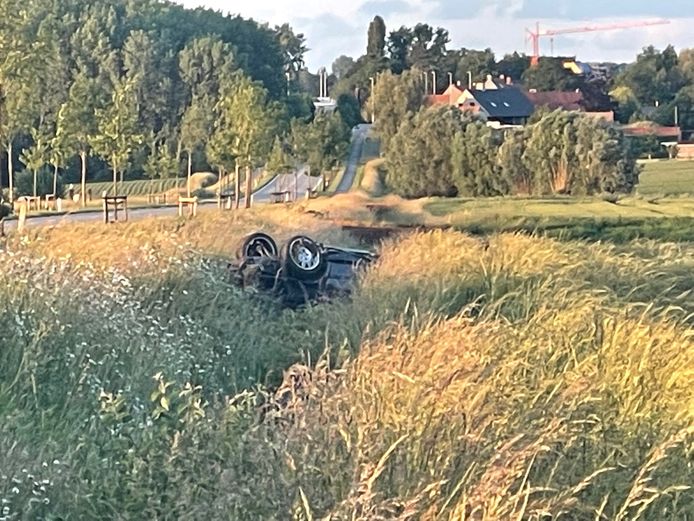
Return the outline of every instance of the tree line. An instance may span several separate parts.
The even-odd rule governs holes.
[[[0,189],[7,186],[14,195],[16,170],[24,168],[32,182],[19,183],[25,192],[29,183],[33,193],[56,191],[59,177],[81,181],[83,198],[87,179],[104,178],[107,168],[114,182],[133,176],[176,177],[183,167],[190,173],[195,165],[211,166],[227,172],[237,168],[249,169],[267,162],[274,140],[292,141],[293,161],[314,161],[316,172],[337,160],[313,152],[319,130],[330,125],[342,128],[334,136],[346,139],[341,115],[315,117],[311,95],[289,88],[303,64],[304,40],[287,25],[273,28],[249,20],[205,9],[190,10],[169,2],[153,0],[4,0],[0,5],[0,137],[5,154],[0,173]],[[50,164],[53,183],[40,182]]]
[[[684,49],[678,54],[671,45],[660,51],[652,47],[645,48],[631,64],[613,64],[605,77],[578,75],[564,68],[565,58],[542,57],[537,67],[530,67],[530,56],[516,52],[497,58],[492,49],[450,48],[450,33],[444,28],[421,23],[411,27],[404,26],[388,32],[383,18],[376,16],[369,26],[366,53],[356,60],[347,56],[339,56],[333,64],[332,90],[339,93],[356,93],[360,100],[364,115],[368,114],[372,87],[371,78],[381,77],[385,72],[399,75],[409,71],[417,71],[425,82],[424,89],[429,93],[443,91],[452,79],[466,86],[470,78],[473,82],[484,80],[488,75],[509,77],[528,88],[540,91],[572,91],[578,89],[582,91],[589,109],[597,110],[614,109],[617,120],[622,123],[644,120],[650,120],[663,124],[678,123],[685,128],[694,130],[694,49]]]
[[[578,195],[630,193],[638,182],[639,171],[632,148],[622,132],[613,125],[575,112],[558,111],[541,113],[523,129],[494,129],[453,107],[423,107],[415,114],[409,114],[386,145],[385,162],[387,170],[386,180],[389,189],[404,197],[449,196],[481,197],[515,195]]]

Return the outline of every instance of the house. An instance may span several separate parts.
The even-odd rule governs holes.
[[[456,84],[451,83],[443,94],[432,95],[426,96],[425,103],[430,106],[441,105],[456,106],[458,100],[464,91],[459,88]]]
[[[439,105],[456,106],[461,110],[475,114],[492,126],[521,125],[525,124],[534,111],[534,107],[523,92],[511,84],[510,80],[502,77],[497,80],[488,75],[486,81],[475,84],[474,88],[462,90],[458,85],[451,84],[443,94],[427,96],[425,102],[431,106]]]
[[[457,105],[461,110],[470,112],[478,115],[492,127],[525,125],[535,109],[526,95],[519,89],[513,86],[506,86],[498,89],[466,89],[459,99]]]
[[[682,154],[680,142],[682,141],[682,133],[680,127],[661,126],[655,123],[648,121],[621,126],[625,136],[635,144],[640,156],[649,158],[673,156],[675,151],[679,149],[678,156],[683,158],[687,153],[686,149]]]

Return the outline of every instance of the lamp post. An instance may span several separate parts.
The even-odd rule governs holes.
[[[432,86],[432,94],[436,96],[437,90],[436,76],[436,72],[434,69],[431,73],[433,77]]]
[[[453,74],[452,72],[448,72],[449,82],[449,86],[453,84]]]
[[[371,123],[374,124],[375,122],[375,81],[374,77],[370,77],[371,87],[371,107],[372,111],[371,118]]]
[[[468,78],[468,89],[472,89],[472,75],[471,71],[469,71],[467,72]]]
[[[288,72],[285,73],[287,83],[286,87],[286,91],[288,97],[290,93],[290,73]]]

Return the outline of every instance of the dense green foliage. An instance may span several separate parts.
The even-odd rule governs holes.
[[[181,150],[198,155],[195,161],[205,164],[204,146],[215,117],[212,110],[222,94],[221,86],[233,74],[243,74],[264,90],[268,99],[292,106],[278,113],[278,117],[306,116],[307,109],[288,103],[285,72],[303,66],[303,35],[294,35],[287,25],[273,29],[236,16],[228,16],[206,9],[190,10],[166,1],[150,0],[83,1],[6,0],[1,4],[0,85],[1,139],[9,159],[0,181],[13,183],[18,159],[32,171],[47,163],[69,169],[64,175],[72,182],[78,179],[74,157],[80,156],[82,182],[87,178],[87,156],[92,154],[111,167],[114,177],[143,172],[149,154],[180,159]],[[171,175],[168,162],[161,172],[163,177]],[[27,149],[22,158],[15,148],[22,146]],[[149,168],[147,173],[151,178],[156,170]]]
[[[694,129],[694,55],[691,49],[684,49],[679,55],[671,45],[660,51],[649,45],[638,55],[636,61],[628,65],[623,72],[615,79],[611,95],[618,104],[617,115],[622,122],[646,119],[669,125],[675,124],[676,110],[678,114],[677,122],[684,128],[690,130]]]
[[[389,188],[406,197],[441,195],[486,196],[528,194],[536,195],[557,194],[580,195],[602,193],[630,193],[638,182],[638,168],[630,146],[622,132],[612,125],[574,113],[559,111],[546,114],[521,130],[496,131],[470,118],[455,108],[424,109],[401,126],[386,149]]]

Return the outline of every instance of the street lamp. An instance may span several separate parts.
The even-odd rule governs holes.
[[[374,77],[370,77],[371,87],[371,106],[372,110],[371,119],[371,123],[374,124],[375,122],[375,81]]]
[[[436,71],[434,70],[435,71],[431,71],[433,77],[432,90],[432,94],[435,95],[436,95],[437,88],[436,79]]]
[[[449,82],[449,86],[453,84],[453,74],[452,72],[448,72]]]

